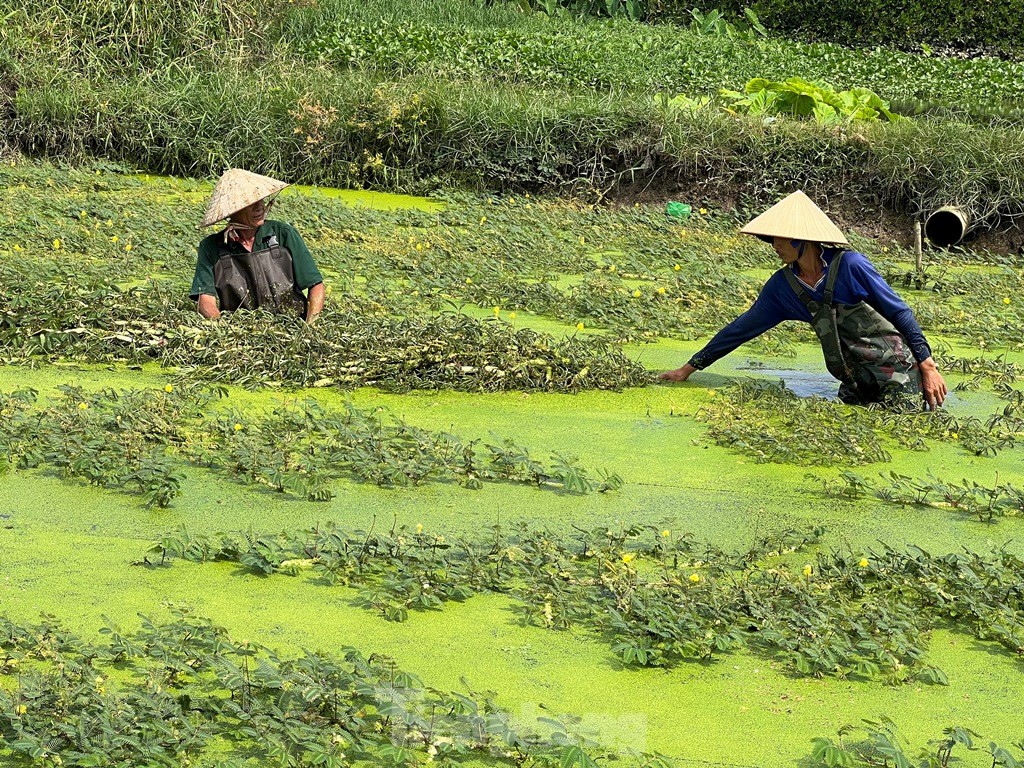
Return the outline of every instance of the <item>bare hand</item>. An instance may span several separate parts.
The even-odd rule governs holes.
[[[924,401],[927,410],[935,410],[942,405],[947,393],[947,387],[932,358],[921,362],[919,367]]]
[[[697,370],[699,370],[688,363],[677,369],[665,372],[659,375],[659,380],[674,382],[683,382],[687,380],[691,374]]]

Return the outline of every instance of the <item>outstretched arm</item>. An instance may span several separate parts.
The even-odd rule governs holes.
[[[774,297],[781,277],[773,276],[764,287],[754,304],[745,312],[717,333],[707,345],[693,356],[683,367],[659,375],[660,380],[676,382],[686,381],[693,372],[701,370],[746,342],[773,328],[788,317]]]

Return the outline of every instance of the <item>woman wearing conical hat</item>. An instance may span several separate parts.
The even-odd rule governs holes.
[[[224,173],[216,185],[200,229],[228,220],[224,229],[203,239],[198,247],[198,259],[190,295],[196,302],[199,313],[208,318],[218,318],[223,311],[263,308],[273,312],[297,315],[312,323],[323,308],[325,290],[322,277],[299,233],[288,223],[266,219],[274,196],[289,184],[241,169],[231,169]]]
[[[840,381],[839,397],[846,403],[864,404],[904,396],[922,396],[928,409],[940,407],[948,390],[937,369],[928,344],[910,308],[885,281],[865,255],[848,248],[849,243],[841,231],[804,193],[797,191],[749,223],[740,231],[770,242],[784,265],[766,283],[755,302],[747,311],[716,334],[709,343],[680,368],[660,374],[662,380],[683,381],[741,345],[788,319],[809,322],[821,343],[828,371]]]

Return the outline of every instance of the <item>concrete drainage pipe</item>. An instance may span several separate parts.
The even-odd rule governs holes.
[[[960,242],[967,233],[970,221],[966,213],[960,208],[953,206],[944,206],[930,213],[925,224],[925,237],[934,245],[941,248],[946,248]]]

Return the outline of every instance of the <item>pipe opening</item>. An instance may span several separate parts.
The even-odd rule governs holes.
[[[931,213],[925,222],[925,236],[935,246],[945,248],[960,242],[966,234],[968,229],[968,220],[966,215],[958,208],[951,206],[944,206]]]

